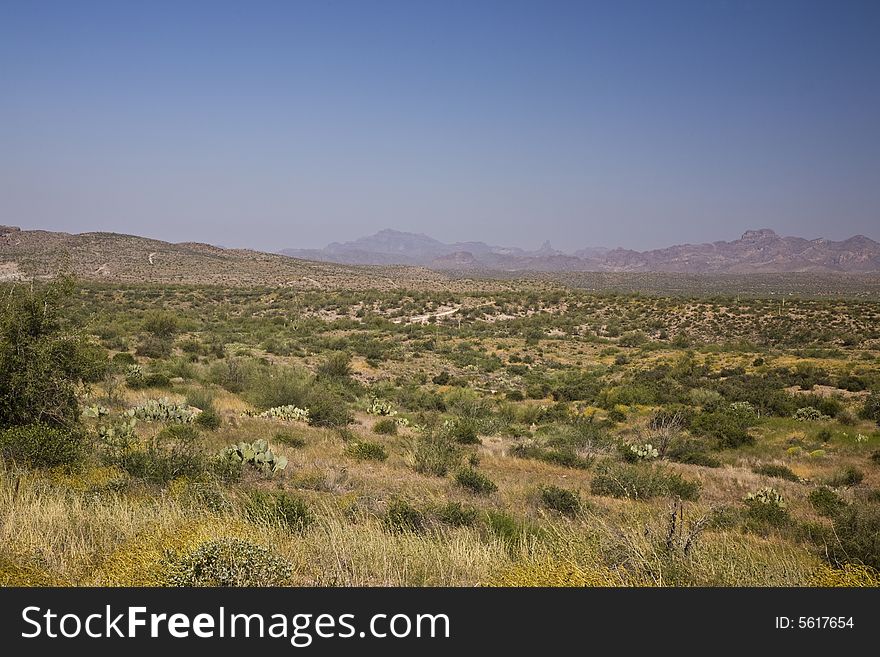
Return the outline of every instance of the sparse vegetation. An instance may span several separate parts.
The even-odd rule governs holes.
[[[657,291],[661,278],[641,277],[595,292],[544,281],[456,281],[397,287],[354,284],[314,289],[298,286],[212,287],[107,283],[7,284],[0,348],[0,583],[163,585],[732,585],[845,586],[876,582],[879,433],[875,409],[880,380],[880,306],[869,295],[843,297],[830,283],[778,279],[799,293],[786,297],[785,311],[745,277],[729,289],[715,281],[711,298],[680,278],[675,292],[634,295],[622,286]]]

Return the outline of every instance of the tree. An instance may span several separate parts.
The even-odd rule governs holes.
[[[76,386],[80,381],[93,379],[94,353],[90,356],[79,336],[66,325],[61,313],[65,300],[71,296],[74,288],[72,279],[63,278],[47,284],[14,285],[6,291],[0,325],[0,428],[39,424],[72,430],[78,423],[79,415]]]

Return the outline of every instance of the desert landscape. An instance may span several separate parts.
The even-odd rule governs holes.
[[[877,586],[880,563],[880,312],[876,274],[820,272],[697,275],[665,272],[460,272],[402,265],[347,265],[112,234],[71,235],[5,228],[2,237],[3,289],[0,508],[0,585],[607,586]]]

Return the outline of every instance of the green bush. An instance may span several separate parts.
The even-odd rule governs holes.
[[[578,456],[572,449],[550,449],[528,444],[522,443],[511,448],[510,455],[520,458],[527,458],[539,460],[556,465],[577,469],[590,469],[594,460]]]
[[[521,520],[510,514],[500,510],[487,510],[485,518],[486,526],[490,536],[500,540],[512,554],[516,554],[521,543],[531,537],[539,537],[541,534],[540,530],[525,521]]]
[[[75,388],[79,382],[90,378],[91,359],[84,352],[83,343],[65,321],[61,311],[73,294],[73,282],[68,279],[61,279],[46,285],[17,285],[10,288],[4,299],[4,311],[0,316],[0,427],[25,427],[31,425],[46,425],[73,430],[79,422],[79,407]]]
[[[172,586],[187,587],[262,587],[281,586],[288,583],[293,572],[291,564],[285,559],[264,547],[240,538],[222,538],[205,542],[192,551],[176,558],[172,561],[169,582]]]
[[[834,533],[838,541],[830,546],[830,556],[833,563],[852,563],[863,564],[880,570],[880,504],[868,502],[855,503],[838,513],[833,522]]]
[[[721,449],[733,449],[741,446],[754,444],[754,439],[747,430],[754,420],[749,416],[729,408],[721,411],[699,413],[691,420],[690,429],[694,434],[714,438]]]
[[[591,493],[596,495],[635,499],[648,499],[661,496],[679,497],[684,500],[698,500],[701,486],[699,482],[686,480],[677,473],[671,473],[660,466],[643,464],[635,465],[605,461],[599,467],[591,482]]]
[[[253,522],[272,524],[280,524],[293,531],[302,532],[313,522],[314,518],[305,501],[299,498],[284,492],[267,492],[258,490],[250,493],[245,506],[245,513],[249,520]]]
[[[179,322],[175,316],[165,311],[151,311],[146,314],[142,323],[143,330],[158,338],[168,339],[178,332],[179,328]]]
[[[480,440],[478,436],[479,423],[475,418],[469,417],[458,417],[445,421],[444,430],[448,436],[460,444],[479,444]]]
[[[342,351],[337,351],[328,355],[324,360],[317,368],[316,372],[318,377],[331,380],[342,381],[349,379],[351,372],[351,356],[348,352]]]
[[[196,389],[192,389],[187,392],[186,399],[186,404],[199,409],[203,412],[194,418],[196,423],[203,428],[212,431],[220,427],[222,422],[220,415],[214,405],[214,398],[212,394],[206,390]]]
[[[116,365],[123,369],[128,366],[135,365],[137,362],[133,355],[128,352],[118,352],[111,358],[111,362]]]
[[[156,436],[142,444],[133,444],[115,454],[111,459],[111,463],[117,465],[132,476],[157,485],[164,485],[176,478],[184,476],[195,478],[207,469],[208,464],[200,448],[198,431],[187,425],[173,424],[162,429]]]
[[[790,519],[788,510],[783,498],[774,488],[764,487],[753,493],[748,494],[744,499],[747,509],[746,514],[747,528],[755,530],[762,531],[767,527],[780,527],[788,524]]]
[[[860,412],[860,416],[864,419],[871,420],[880,425],[880,392],[875,390],[867,397],[863,406]]]
[[[574,516],[580,511],[580,500],[577,492],[551,485],[542,487],[540,494],[540,498],[543,506],[567,516]]]
[[[721,467],[721,463],[717,458],[708,453],[708,447],[702,440],[696,439],[675,440],[666,452],[666,458],[674,462],[713,468]]]
[[[815,510],[820,514],[827,517],[833,517],[847,506],[846,502],[835,492],[826,486],[822,486],[811,491],[808,499]]]
[[[474,508],[465,506],[458,502],[450,502],[436,510],[435,515],[440,522],[453,527],[469,527],[475,524],[477,517],[477,512]]]
[[[415,532],[420,532],[424,530],[424,517],[422,513],[404,500],[396,499],[391,502],[385,516],[385,525],[392,533]]]
[[[203,410],[203,412],[196,416],[195,423],[201,427],[210,431],[214,431],[220,427],[222,423],[221,417],[215,408],[213,406]]]
[[[755,473],[769,477],[782,479],[794,482],[799,482],[800,478],[789,468],[787,466],[775,464],[763,464],[751,469]]]
[[[37,424],[27,426],[13,427],[0,430],[0,455],[6,460],[28,467],[45,468],[60,466],[70,466],[79,462],[83,457],[84,443],[83,435],[77,431]]]
[[[153,359],[162,359],[167,358],[171,355],[173,346],[172,342],[168,339],[151,336],[146,336],[140,340],[136,349],[136,355]]]
[[[386,448],[382,445],[378,443],[366,441],[360,441],[348,444],[345,451],[350,455],[360,460],[366,460],[385,461],[388,456]]]
[[[440,477],[446,476],[449,470],[456,468],[461,461],[462,455],[461,448],[453,441],[443,435],[432,433],[427,433],[417,437],[413,442],[410,451],[410,457],[414,470],[421,474],[428,474]]]
[[[291,434],[286,432],[279,432],[273,435],[275,442],[279,442],[289,447],[296,448],[302,448],[307,444],[304,438],[300,436]]]
[[[455,480],[458,485],[476,494],[487,495],[497,490],[497,485],[488,478],[487,476],[473,468],[463,468],[456,473]]]
[[[853,466],[847,466],[830,477],[826,482],[830,487],[848,487],[858,485],[863,481],[865,476],[864,472]]]
[[[378,420],[373,426],[373,432],[382,435],[396,435],[398,430],[398,422],[393,418],[388,417]]]

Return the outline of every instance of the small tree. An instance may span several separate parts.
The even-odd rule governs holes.
[[[0,324],[0,426],[6,427],[39,424],[71,429],[78,424],[79,411],[75,388],[80,381],[93,379],[92,361],[79,336],[66,325],[60,313],[64,300],[73,293],[73,281],[67,277],[45,285],[19,285],[8,288]]]

